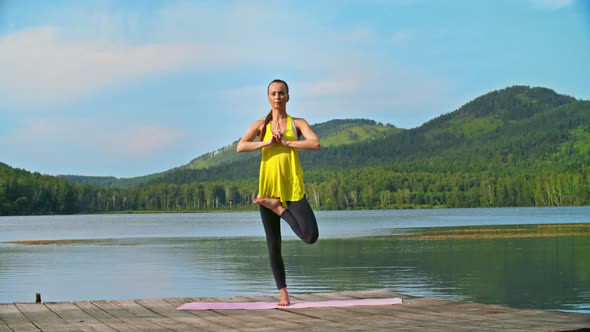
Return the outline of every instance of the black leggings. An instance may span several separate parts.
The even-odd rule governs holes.
[[[280,217],[270,210],[260,204],[260,212],[266,236],[270,264],[275,280],[278,289],[287,287],[286,280],[285,269],[281,251],[281,235],[280,218],[284,219],[290,226],[296,235],[308,244],[312,244],[317,241],[319,234],[318,228],[315,216],[305,196],[301,201],[286,202],[288,207]]]

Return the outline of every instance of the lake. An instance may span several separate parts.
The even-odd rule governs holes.
[[[350,211],[318,211],[317,215],[321,238],[315,245],[307,245],[296,238],[283,221],[283,250],[287,271],[287,281],[291,293],[346,291],[385,289],[409,295],[521,307],[590,313],[590,207],[543,208],[441,209]],[[92,215],[0,217],[0,303],[34,301],[36,293],[41,293],[44,301],[57,301],[181,297],[205,297],[255,295],[273,295],[277,293],[268,263],[263,229],[257,212],[229,213]]]

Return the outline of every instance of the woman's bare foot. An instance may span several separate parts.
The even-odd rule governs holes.
[[[289,306],[290,304],[289,297],[288,293],[287,288],[283,288],[279,290],[280,296],[280,300],[278,304],[280,306]]]
[[[270,198],[262,196],[253,200],[253,203],[262,205],[263,206],[270,210],[279,216],[281,216],[285,209],[282,205],[280,199],[278,198]]]

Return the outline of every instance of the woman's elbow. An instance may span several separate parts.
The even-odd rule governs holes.
[[[243,142],[239,142],[237,145],[236,150],[239,153],[244,152],[244,147],[242,143]]]
[[[318,139],[314,144],[312,148],[314,150],[319,150],[321,147],[320,141]]]

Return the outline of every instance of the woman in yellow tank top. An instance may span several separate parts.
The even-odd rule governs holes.
[[[316,150],[320,148],[320,140],[305,119],[290,117],[286,111],[286,105],[289,100],[289,91],[287,83],[281,80],[274,80],[267,87],[268,100],[272,108],[270,112],[265,119],[255,121],[240,140],[237,147],[237,152],[248,152],[262,149],[262,158],[260,167],[259,188],[259,195],[253,202],[260,205],[260,212],[265,231],[271,268],[279,291],[280,297],[279,305],[286,306],[290,304],[287,288],[284,263],[281,252],[281,239],[280,222],[281,218],[287,222],[296,235],[309,244],[315,243],[319,234],[315,216],[305,196],[303,177],[303,172],[299,161],[298,150]],[[300,140],[301,135],[306,139]],[[258,136],[259,140],[255,141]]]

